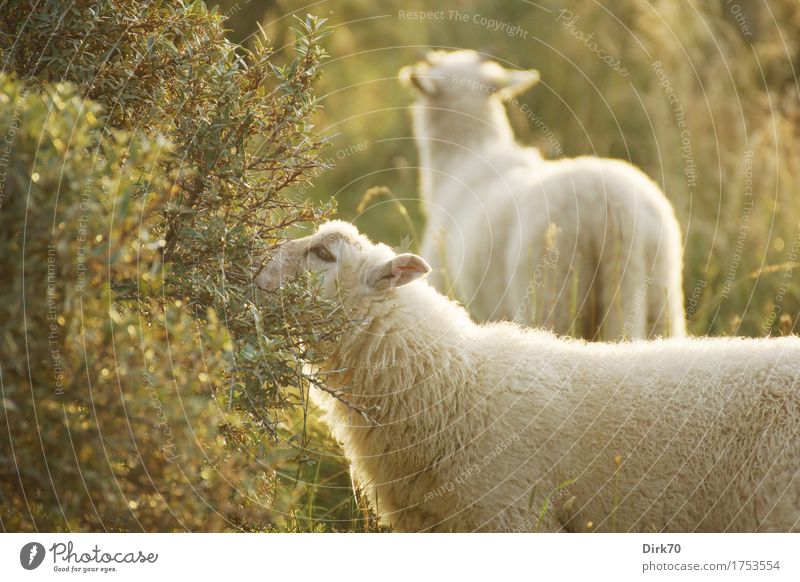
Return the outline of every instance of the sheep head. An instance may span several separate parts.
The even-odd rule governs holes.
[[[503,100],[508,99],[528,89],[539,81],[539,73],[535,70],[516,70],[508,69],[472,50],[448,51],[431,51],[424,60],[414,65],[404,67],[399,74],[401,82],[415,90],[424,99],[430,100],[451,101],[462,98],[466,94],[483,98],[494,97]]]
[[[342,221],[332,221],[321,225],[314,234],[287,242],[279,246],[255,277],[255,284],[265,291],[278,291],[285,280],[307,271],[316,272],[319,276],[324,297],[349,304],[355,302],[366,303],[397,287],[401,287],[426,275],[431,270],[426,261],[419,256],[407,253],[397,255],[386,245],[373,243],[352,225]]]

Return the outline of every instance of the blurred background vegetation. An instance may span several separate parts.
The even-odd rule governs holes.
[[[374,530],[377,525],[351,490],[346,461],[306,405],[307,380],[295,364],[304,347],[321,338],[325,309],[298,286],[297,307],[261,305],[247,293],[245,264],[294,224],[317,220],[331,208],[375,239],[394,245],[414,244],[414,233],[425,227],[417,194],[416,157],[408,108],[413,97],[397,81],[397,71],[432,48],[478,50],[509,67],[538,68],[543,81],[507,108],[519,140],[552,157],[590,154],[630,159],[659,183],[674,206],[685,237],[684,285],[692,334],[764,336],[797,333],[800,261],[800,94],[794,65],[800,57],[800,5],[794,0],[722,0],[704,3],[620,0],[609,6],[586,0],[564,4],[552,1],[323,0],[312,3],[283,0],[209,0],[226,22],[195,8],[173,12],[154,34],[139,26],[126,41],[136,48],[110,62],[100,35],[88,49],[76,18],[72,40],[55,24],[36,35],[56,42],[14,46],[18,26],[5,10],[1,16],[3,69],[17,79],[4,78],[3,131],[12,125],[18,102],[31,121],[25,159],[16,192],[42,199],[35,244],[39,263],[25,263],[5,229],[3,268],[28,282],[11,288],[3,309],[25,310],[19,299],[32,288],[40,319],[3,330],[3,395],[7,421],[0,416],[0,440],[13,433],[13,447],[0,447],[0,515],[4,529],[139,529]],[[74,365],[65,375],[73,385],[68,403],[55,393],[51,350],[44,333],[39,333],[39,377],[34,379],[24,345],[34,321],[47,331],[47,261],[55,207],[68,214],[93,174],[110,184],[96,218],[116,225],[91,227],[90,233],[125,231],[125,221],[150,215],[152,243],[167,238],[170,217],[178,231],[168,277],[132,305],[123,281],[142,276],[136,253],[113,264],[120,274],[108,272],[109,248],[101,248],[94,311],[98,326],[77,325],[59,336]],[[67,155],[54,136],[53,123],[106,149],[110,138],[141,145],[119,163],[146,170],[151,203],[109,152],[101,165]],[[162,425],[150,426],[152,384],[187,464],[164,462]],[[230,173],[261,148],[273,146],[270,120],[286,120],[294,132],[262,158],[280,163]],[[220,53],[182,51],[181,39],[205,34],[229,64],[214,72]],[[0,217],[4,225],[22,224],[39,203],[8,213],[15,191],[7,187]],[[224,128],[241,127],[251,109],[259,120],[231,152]],[[112,36],[122,20],[83,14],[83,19]],[[330,36],[297,22],[308,13],[327,19]],[[13,468],[21,450],[38,459],[27,478]],[[317,48],[321,42],[330,58],[313,49],[310,62],[297,41],[297,29]],[[91,331],[98,351],[90,367],[80,345]],[[102,109],[76,99],[73,87],[50,85],[71,80]],[[264,59],[258,81],[244,73],[238,58],[249,64]],[[36,82],[37,97],[20,95],[22,78]],[[253,203],[266,231],[243,219]],[[131,199],[126,216],[114,218],[115,200]],[[147,3],[119,3],[128,20]],[[144,271],[161,273],[161,255],[154,252]],[[123,68],[145,54],[153,68]],[[74,500],[53,483],[63,479],[76,491]],[[191,163],[162,164],[166,153]],[[625,69],[601,61],[598,48]],[[181,47],[177,59],[163,39]],[[173,146],[154,147],[155,134]],[[39,58],[61,50],[59,61]],[[199,95],[199,103],[185,104],[187,95]],[[101,387],[108,404],[94,400]],[[54,120],[53,101],[64,104]],[[72,187],[59,176],[77,176]],[[150,384],[138,380],[150,368]],[[74,262],[75,247],[62,251]]]
[[[325,63],[318,87],[322,108],[316,119],[319,133],[332,141],[326,156],[336,165],[316,178],[308,193],[318,200],[336,197],[339,213],[376,238],[397,245],[409,231],[393,203],[381,196],[359,210],[363,195],[372,186],[385,186],[402,201],[418,229],[424,224],[417,196],[416,158],[408,107],[414,97],[397,83],[398,68],[415,61],[429,48],[478,50],[506,66],[539,69],[543,81],[507,109],[520,142],[540,147],[548,157],[589,154],[623,158],[643,168],[660,185],[675,208],[686,240],[684,279],[692,334],[764,336],[794,330],[800,299],[796,269],[800,248],[800,104],[795,65],[800,55],[800,5],[793,0],[690,3],[657,0],[646,3],[624,0],[605,6],[590,0],[527,2],[389,0],[378,4],[354,1],[316,3],[314,12],[328,17],[334,30],[327,47],[333,58]],[[252,4],[242,4],[233,22],[260,22],[271,38],[281,39],[286,18],[299,3],[280,0],[266,4],[263,14]],[[602,61],[588,45],[593,42],[628,71],[624,76]],[[253,30],[244,24],[229,33],[245,43]],[[236,2],[222,3],[226,10],[235,10]]]

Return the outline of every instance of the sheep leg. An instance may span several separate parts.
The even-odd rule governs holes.
[[[685,336],[686,332],[685,318],[682,305],[678,294],[670,293],[670,289],[662,285],[654,285],[648,295],[648,307],[647,328],[650,338],[676,336],[680,337]]]
[[[602,307],[602,340],[607,341],[615,341],[635,339],[647,339],[648,296],[650,288],[649,277],[643,278],[633,275],[638,274],[637,270],[631,269],[631,275],[625,274],[616,288],[604,289],[604,299]]]

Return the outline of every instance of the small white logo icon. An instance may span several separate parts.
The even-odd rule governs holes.
[[[32,570],[38,567],[43,561],[45,557],[45,549],[43,545],[37,542],[31,542],[24,545],[20,552],[20,562],[23,568],[27,570]]]

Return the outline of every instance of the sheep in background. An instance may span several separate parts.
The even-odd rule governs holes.
[[[278,290],[283,279],[307,270],[318,272],[323,295],[337,302],[356,327],[335,343],[320,373],[327,374],[328,385],[352,406],[371,411],[370,422],[327,393],[312,389],[325,411],[325,419],[351,461],[354,479],[363,486],[380,517],[397,531],[800,531],[800,339],[673,339],[623,344],[574,341],[509,323],[476,325],[458,304],[445,298],[421,279],[430,269],[422,258],[373,244],[348,223],[330,222],[310,236],[285,243],[257,275],[256,283],[266,291]]]
[[[403,69],[400,76],[420,95],[412,110],[421,170],[421,191],[429,220],[420,250],[433,266],[432,282],[439,290],[463,300],[478,321],[509,320],[551,328],[558,333],[605,340],[686,335],[683,303],[681,234],[673,209],[658,187],[638,169],[624,161],[587,157],[551,161],[543,159],[538,150],[516,143],[502,102],[538,82],[537,71],[508,70],[470,50],[453,52],[431,52],[424,62]]]

